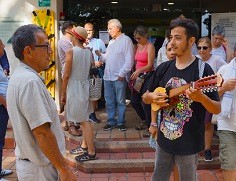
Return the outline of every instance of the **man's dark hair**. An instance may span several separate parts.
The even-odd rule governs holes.
[[[14,53],[17,58],[22,61],[24,59],[23,52],[25,47],[31,45],[35,45],[36,43],[36,34],[41,32],[45,33],[44,29],[39,26],[32,24],[28,24],[30,25],[24,25],[18,28],[13,35],[12,40],[12,45]]]
[[[190,37],[195,37],[196,40],[198,37],[199,29],[197,25],[194,20],[186,18],[177,18],[173,20],[172,20],[170,24],[170,32],[173,28],[177,27],[181,27],[185,28],[186,31],[185,32],[188,39],[192,38]]]
[[[65,21],[62,25],[61,28],[62,34],[63,34],[67,33],[66,32],[65,33],[66,29],[71,29],[75,26],[77,25],[72,21],[68,20],[69,21]]]

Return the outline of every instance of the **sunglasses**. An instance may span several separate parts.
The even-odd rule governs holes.
[[[204,46],[200,47],[202,46],[197,46],[198,51],[199,50],[204,49],[202,50],[206,50],[210,47]]]

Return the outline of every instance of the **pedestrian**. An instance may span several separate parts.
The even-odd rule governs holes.
[[[210,65],[214,72],[214,73],[218,73],[217,72],[221,66],[225,65],[226,63],[221,57],[213,54],[211,54],[212,48],[211,44],[211,40],[207,37],[203,37],[199,39],[197,43],[197,47],[199,56],[202,60]],[[205,123],[205,149],[204,151],[205,161],[213,161],[213,159],[211,151],[211,147],[213,138],[214,126],[211,122],[212,118],[212,114],[207,111],[206,110]]]
[[[86,30],[88,35],[85,43],[85,47],[89,48],[92,51],[94,60],[95,62],[95,69],[96,69],[98,73],[98,77],[103,78],[105,65],[104,64],[99,62],[99,58],[96,54],[95,51],[98,50],[103,53],[105,53],[106,48],[105,44],[101,39],[95,38],[93,37],[95,32],[94,27],[95,26],[91,23],[89,22],[85,24],[84,27]],[[93,106],[94,112],[89,115],[89,120],[94,123],[100,123],[100,120],[96,117],[95,110],[98,105],[98,101],[93,101]]]
[[[7,106],[10,119],[12,123],[16,144],[15,154],[16,156],[16,166],[17,176],[19,181],[32,180],[42,181],[53,180],[61,180],[65,181],[70,180],[75,180],[75,175],[69,168],[63,155],[65,154],[65,138],[60,125],[60,120],[57,112],[57,108],[55,102],[48,91],[39,73],[49,67],[50,59],[50,54],[52,54],[52,50],[45,32],[42,28],[36,25],[29,24],[18,28],[13,35],[12,39],[12,43],[14,54],[20,61],[19,65],[11,76],[8,87],[7,94]]]
[[[223,171],[223,175],[224,181],[236,181],[236,156],[235,152],[236,148],[236,58],[234,58],[230,63],[223,66],[219,69],[218,73],[221,74],[224,80],[222,87],[218,90],[221,97],[221,103],[222,109],[221,113],[217,117],[217,123],[218,133],[220,141],[219,150],[219,156],[221,164],[221,168]]]
[[[178,167],[180,180],[193,181],[197,180],[196,172],[197,168],[198,152],[204,149],[204,119],[206,110],[217,115],[220,111],[220,104],[218,94],[216,91],[205,94],[198,89],[191,87],[188,88],[183,92],[168,101],[168,93],[162,92],[153,92],[157,87],[161,87],[169,89],[173,89],[199,79],[201,73],[205,76],[212,75],[213,71],[209,65],[202,62],[192,54],[191,49],[198,35],[198,28],[196,24],[193,20],[185,18],[178,18],[171,21],[170,26],[170,43],[176,55],[176,60],[169,61],[165,62],[158,66],[149,86],[147,91],[143,96],[143,101],[146,103],[152,103],[160,106],[161,116],[160,125],[158,129],[155,166],[154,172],[152,176],[152,181],[165,181],[169,180],[174,164]],[[150,127],[151,134],[154,134],[157,130],[157,125],[156,121],[152,120]]]
[[[73,48],[66,52],[66,60],[65,67],[63,75],[61,98],[61,103],[65,105],[66,119],[72,122],[80,123],[82,129],[83,135],[83,139],[81,145],[74,149],[70,150],[70,154],[77,155],[75,159],[80,162],[98,159],[97,158],[94,145],[94,138],[92,125],[89,121],[89,115],[93,112],[93,108],[92,103],[89,98],[89,80],[90,70],[93,65],[94,67],[94,62],[91,51],[83,46],[83,44],[86,40],[87,36],[86,30],[83,27],[79,26],[74,28],[69,32],[72,36]]]
[[[131,70],[133,66],[134,58],[134,50],[132,40],[122,32],[122,25],[118,19],[112,19],[108,21],[108,32],[112,38],[109,42],[108,46],[105,53],[101,53],[100,51],[96,51],[96,53],[100,58],[101,61],[105,63],[104,80],[104,95],[106,103],[106,110],[108,117],[107,124],[103,128],[103,130],[107,131],[112,129],[116,127],[121,131],[126,131],[127,129],[125,123],[126,101],[125,103],[126,97],[126,91],[127,83],[129,80]]]
[[[147,27],[139,26],[135,28],[134,33],[134,38],[137,42],[137,48],[135,54],[135,69],[130,78],[130,79],[135,81],[139,76],[145,76],[146,83],[145,81],[142,86],[142,88],[141,86],[142,91],[138,92],[134,89],[132,90],[131,99],[131,104],[134,109],[140,118],[141,120],[135,127],[136,130],[139,130],[146,129],[142,136],[144,137],[148,137],[150,136],[150,132],[148,130],[149,126],[151,122],[151,108],[150,104],[147,105],[142,102],[142,92],[145,92],[147,85],[148,79],[153,75],[154,71],[155,48],[156,47],[148,40],[149,36],[148,35],[148,31]]]
[[[7,127],[8,122],[9,118],[6,105],[6,95],[8,83],[8,78],[7,78],[3,69],[1,65],[0,66],[0,178],[9,175],[13,173],[13,171],[8,169],[3,169],[2,167],[2,163],[3,149],[5,142],[5,138]],[[4,45],[0,38],[0,57],[2,57],[4,53]]]
[[[212,36],[211,40],[212,44],[212,52],[210,52],[214,55],[217,55],[221,57],[225,62],[230,62],[233,58],[233,53],[231,49],[228,41],[226,37],[225,38],[226,33],[225,31],[225,27],[220,25],[216,25],[213,29],[212,32]]]
[[[73,47],[73,45],[71,41],[71,36],[72,36],[69,32],[72,28],[76,26],[76,24],[72,21],[68,20],[63,23],[61,27],[62,36],[58,42],[58,54],[61,65],[61,76],[63,76],[64,69],[66,58],[66,52]],[[65,121],[65,125],[64,130],[69,132],[71,135],[76,136],[80,136],[82,135],[82,131],[78,129],[81,128],[73,122],[68,122],[67,120],[63,120]],[[64,115],[66,118],[66,111]],[[64,108],[63,105],[62,108]]]

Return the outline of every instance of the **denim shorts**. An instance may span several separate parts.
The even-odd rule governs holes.
[[[221,163],[221,168],[225,170],[236,170],[236,156],[235,152],[236,148],[236,132],[221,130],[219,130],[218,133],[220,139],[219,154],[220,159]]]

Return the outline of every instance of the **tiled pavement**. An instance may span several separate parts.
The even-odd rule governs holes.
[[[102,122],[98,124],[93,124],[94,130],[95,139],[100,140],[130,140],[145,139],[141,137],[143,131],[136,131],[133,126],[138,122],[137,115],[133,112],[132,108],[128,107],[126,117],[128,130],[125,132],[121,132],[116,129],[109,131],[103,131],[102,128],[106,123],[106,115],[104,110],[98,110],[97,115],[101,118]],[[72,166],[71,169],[75,171],[77,175],[78,181],[139,181],[150,181],[152,172],[125,173],[85,173],[81,171],[76,170]],[[13,181],[17,180],[15,164],[14,145],[12,139],[8,139],[7,144],[5,147],[3,154],[4,155],[3,160],[3,168],[13,169],[14,173],[10,175],[3,178],[7,180]],[[223,181],[222,172],[220,169],[212,169],[208,170],[197,170],[198,176],[198,181]],[[110,157],[118,159],[124,157],[129,158],[134,158],[139,157],[138,153],[133,153],[129,154],[129,153],[124,154],[110,153],[98,153],[98,157],[101,158],[108,157],[106,156],[110,155]],[[76,142],[71,139],[67,137],[66,141],[67,143],[67,149],[69,149],[76,146],[77,140]],[[7,137],[11,138],[13,134],[11,129],[7,129]],[[145,156],[146,158],[154,156],[152,152]],[[172,181],[174,180],[172,175],[170,180]]]

